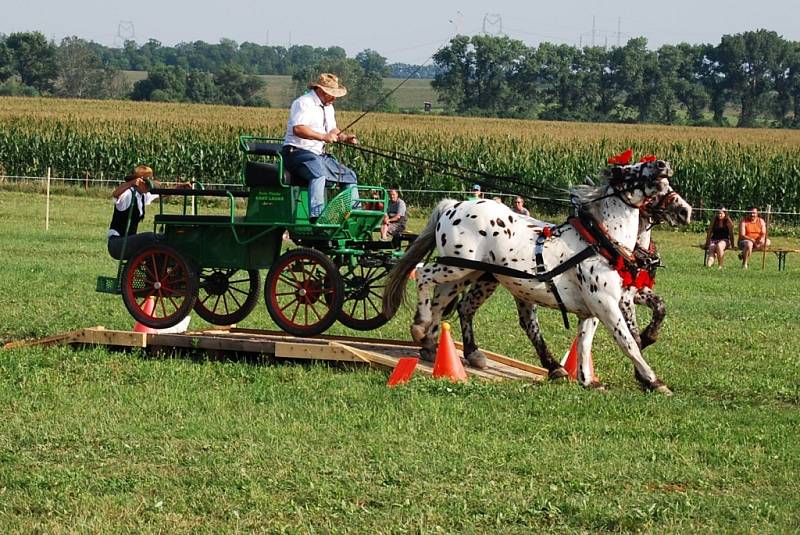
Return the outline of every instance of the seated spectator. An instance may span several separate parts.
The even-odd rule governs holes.
[[[530,213],[524,205],[524,200],[521,196],[517,196],[515,199],[511,209],[515,213],[526,216],[530,216]]]
[[[493,196],[492,199],[493,200],[498,203],[501,204],[503,204],[503,201],[501,197],[499,196]]]
[[[386,215],[384,217],[383,223],[381,227],[381,239],[385,240],[400,236],[405,230],[407,218],[406,211],[406,206],[405,201],[399,198],[399,194],[397,189],[393,188],[388,190],[389,196],[389,202]]]
[[[706,267],[712,267],[716,259],[718,265],[718,269],[722,269],[726,249],[731,247],[734,239],[734,228],[732,220],[728,216],[727,211],[724,207],[720,207],[707,229],[705,248],[707,252]]]
[[[381,198],[379,190],[375,189],[370,191],[370,196],[373,201],[368,201],[363,203],[364,209],[367,210],[383,211],[384,207],[384,203],[377,199]]]
[[[742,261],[742,265],[744,269],[748,269],[748,264],[752,251],[764,250],[771,242],[767,238],[767,233],[766,224],[763,218],[759,217],[759,213],[758,209],[754,207],[749,207],[749,213],[741,222],[739,226],[739,239],[738,244],[740,251],[739,257]]]
[[[481,186],[478,184],[474,184],[471,189],[469,196],[469,200],[479,200],[483,198],[483,194],[481,190]]]

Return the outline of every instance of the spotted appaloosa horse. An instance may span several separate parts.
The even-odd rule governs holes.
[[[503,205],[483,200],[466,202],[442,201],[433,212],[426,227],[391,273],[384,294],[384,314],[392,318],[403,299],[407,273],[435,247],[441,258],[417,271],[418,302],[416,315],[411,330],[413,338],[422,344],[422,358],[432,358],[442,311],[462,290],[489,271],[521,303],[528,305],[538,304],[575,313],[580,319],[579,357],[582,373],[580,379],[583,386],[593,386],[586,359],[597,323],[590,323],[596,318],[603,322],[627,356],[633,361],[637,376],[647,389],[670,392],[644,360],[621,310],[622,286],[618,262],[611,263],[604,257],[591,252],[597,249],[606,254],[610,246],[619,261],[619,251],[632,251],[637,236],[639,209],[649,204],[659,202],[672,193],[668,179],[671,171],[665,161],[651,161],[630,166],[626,171],[616,167],[600,187],[578,186],[572,191],[581,211],[595,227],[602,227],[608,245],[605,250],[591,242],[586,226],[573,219],[553,231],[552,236],[541,244],[541,261],[550,270],[564,264],[551,282],[518,276],[537,273],[536,261],[531,253],[540,239],[536,224],[527,218],[517,216]],[[547,367],[551,372],[560,366],[554,361]],[[690,207],[682,218],[688,222],[691,215]]]

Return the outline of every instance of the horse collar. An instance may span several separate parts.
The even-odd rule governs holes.
[[[599,254],[608,260],[610,264],[621,276],[623,287],[635,286],[639,288],[648,284],[644,277],[640,276],[640,270],[635,257],[628,249],[609,236],[604,225],[596,220],[589,212],[583,209],[578,209],[578,216],[569,217],[569,221],[587,243],[596,249]]]

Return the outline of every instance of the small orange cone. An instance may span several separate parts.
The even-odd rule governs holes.
[[[467,382],[467,375],[459,357],[456,352],[455,346],[450,331],[451,328],[448,322],[442,322],[441,327],[441,333],[434,364],[433,373],[433,378],[446,378],[453,382]]]
[[[152,316],[154,311],[155,305],[155,299],[153,296],[149,296],[143,304],[142,309],[143,313],[148,316]],[[158,332],[158,330],[146,326],[137,321],[133,328],[133,332],[136,332],[148,334],[154,334]]]
[[[408,382],[413,374],[419,359],[416,357],[401,357],[398,362],[388,380],[387,386],[391,387]]]
[[[576,336],[569,351],[565,353],[560,364],[564,367],[571,379],[577,380],[578,370],[578,360],[577,349],[578,337]],[[588,356],[590,369],[593,380],[597,380],[594,370],[591,352]]]

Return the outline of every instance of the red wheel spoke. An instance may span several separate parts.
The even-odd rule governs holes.
[[[299,288],[300,284],[300,280],[299,282],[295,277],[293,280],[289,279],[285,276],[285,273],[283,273],[279,276],[279,280],[285,284],[295,288]]]
[[[300,302],[301,301],[294,299],[296,300],[291,300],[287,302],[284,306],[279,306],[279,307],[282,312],[284,311],[290,306],[295,303],[299,304]]]

